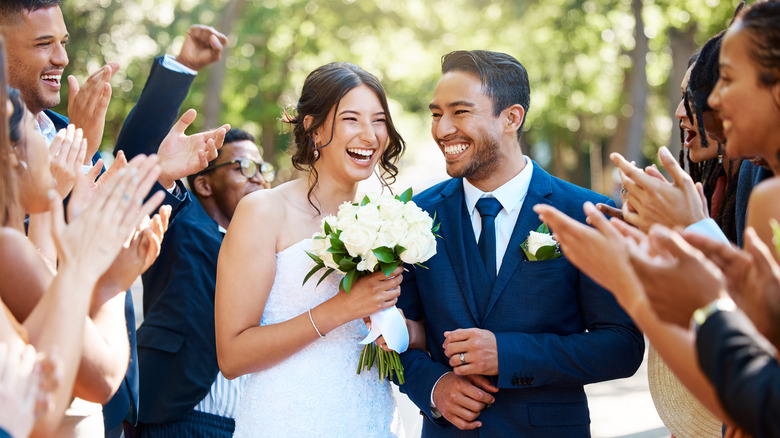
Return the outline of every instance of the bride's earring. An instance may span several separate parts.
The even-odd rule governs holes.
[[[318,160],[319,155],[319,151],[320,150],[316,149],[313,151],[313,155],[316,161],[317,158]]]
[[[718,162],[722,164],[723,158],[723,150],[722,145],[719,141],[718,144]]]
[[[28,165],[27,164],[24,160],[19,160],[19,163],[22,169],[22,171],[26,171],[28,169]]]

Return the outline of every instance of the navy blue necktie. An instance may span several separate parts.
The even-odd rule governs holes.
[[[488,274],[491,280],[495,280],[497,268],[496,267],[496,240],[495,217],[502,210],[502,206],[496,198],[490,197],[487,197],[477,200],[476,207],[481,217],[482,229],[478,243],[478,247]]]

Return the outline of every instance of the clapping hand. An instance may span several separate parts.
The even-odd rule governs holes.
[[[153,264],[160,252],[163,237],[168,228],[172,208],[168,205],[163,205],[151,219],[147,215],[134,231],[130,239],[125,244],[111,266],[101,278],[96,290],[100,291],[101,296],[97,298],[97,303],[102,303],[113,297],[119,292],[129,289],[137,277],[142,274]]]
[[[109,81],[113,75],[120,67],[118,63],[113,62],[105,65],[92,74],[80,88],[77,80],[72,74],[68,78],[69,87],[68,104],[68,115],[70,123],[83,130],[84,137],[87,141],[87,150],[83,164],[91,164],[91,158],[100,147],[104,130],[106,113],[112,94],[112,89]]]
[[[52,218],[52,231],[61,263],[72,263],[83,268],[83,275],[94,275],[93,280],[97,280],[111,265],[132,232],[144,218],[157,208],[164,198],[164,193],[157,192],[144,203],[143,201],[160,172],[156,157],[139,156],[135,158],[98,192],[96,196],[66,225],[63,216],[62,202],[57,195],[50,191],[50,203]],[[85,177],[80,177],[75,184],[71,202],[83,203],[84,194],[87,184]]]
[[[176,61],[196,71],[197,71],[219,60],[224,47],[228,41],[227,37],[213,28],[208,26],[200,25],[193,25],[189,29],[180,53],[176,58]]]
[[[35,423],[35,410],[39,384],[39,374],[36,370],[36,351],[31,345],[25,345],[20,339],[13,339],[10,345],[0,341],[0,402],[3,407],[0,411],[0,427],[13,436],[24,437],[29,435]]]
[[[81,167],[85,160],[87,148],[87,140],[83,138],[83,131],[70,124],[65,129],[61,129],[57,134],[49,147],[50,167],[51,173],[55,180],[57,193],[64,198],[70,193],[77,176],[81,171]]]
[[[188,109],[171,129],[159,147],[157,155],[161,169],[159,181],[162,186],[167,189],[172,188],[176,180],[198,172],[206,168],[209,162],[217,157],[217,149],[222,147],[225,135],[230,128],[227,124],[216,129],[187,136],[184,133],[187,128],[195,119],[197,114],[194,109]]]
[[[620,170],[621,180],[626,192],[626,199],[623,205],[622,213],[625,220],[646,233],[652,224],[659,223],[670,228],[686,227],[708,217],[707,204],[700,184],[694,184],[691,178],[678,164],[666,147],[659,149],[659,158],[672,177],[672,181],[667,181],[657,169],[651,167],[643,171],[627,161],[620,154],[614,153],[609,156]]]
[[[571,218],[549,205],[537,204],[533,210],[539,214],[541,220],[547,224],[554,234],[568,260],[597,283],[613,293],[620,304],[630,315],[636,315],[633,310],[640,306],[647,306],[647,301],[640,282],[629,261],[629,252],[632,245],[639,245],[645,238],[640,231],[618,219],[609,220],[589,202],[583,206],[590,227]],[[592,257],[598,253],[601,257]]]
[[[727,296],[725,279],[721,270],[700,251],[689,244],[680,234],[660,225],[653,225],[649,235],[650,251],[633,249],[630,254],[630,260],[638,277],[642,283],[651,306],[660,319],[687,329],[692,315],[695,310],[718,298]]]

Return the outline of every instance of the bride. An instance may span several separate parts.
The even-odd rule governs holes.
[[[331,275],[319,285],[313,279],[302,285],[303,278],[314,264],[304,251],[311,249],[311,236],[320,230],[322,218],[336,214],[340,203],[354,201],[359,181],[369,178],[378,163],[383,177],[393,180],[397,172],[395,164],[406,145],[392,123],[384,90],[375,76],[352,64],[331,63],[314,70],[306,79],[294,114],[285,114],[285,122],[292,124],[297,148],[291,160],[296,168],[308,172],[306,177],[248,195],[239,203],[219,254],[215,304],[217,354],[221,371],[228,379],[252,373],[244,389],[236,421],[235,437],[280,436],[339,436],[384,437],[401,435],[401,424],[388,381],[381,382],[375,369],[356,375],[361,346],[357,342],[368,334],[362,318],[396,304],[402,278],[400,266],[388,279],[380,272],[358,278],[349,295],[337,287],[342,276]]]

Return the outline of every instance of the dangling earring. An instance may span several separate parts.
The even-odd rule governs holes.
[[[313,155],[316,161],[317,158],[318,160],[319,155],[319,151],[320,150],[316,149],[313,151]]]
[[[27,163],[23,160],[19,160],[19,163],[22,168],[23,171],[25,171],[29,168],[28,167]]]
[[[721,165],[723,160],[723,154],[722,145],[719,141],[718,143],[718,160]]]

